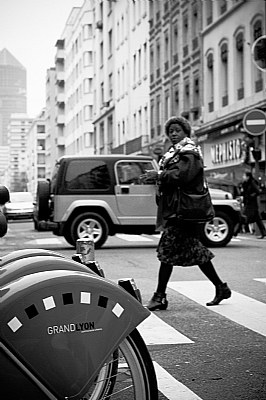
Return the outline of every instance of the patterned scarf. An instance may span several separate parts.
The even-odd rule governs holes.
[[[171,146],[168,151],[164,154],[162,158],[160,159],[159,164],[160,169],[164,169],[166,163],[175,155],[180,152],[192,151],[198,154],[202,159],[202,153],[200,147],[196,145],[194,141],[193,141],[188,137],[183,138],[180,142],[176,144]]]

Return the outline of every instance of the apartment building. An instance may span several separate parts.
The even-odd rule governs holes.
[[[93,121],[95,132],[95,153],[123,153],[130,154],[144,152],[149,140],[150,129],[149,106],[149,76],[148,72],[149,58],[149,33],[148,2],[138,0],[134,1],[127,0],[118,2],[106,1],[95,2],[95,24],[96,30],[95,34],[94,87],[94,117]]]
[[[158,1],[149,2],[150,24],[150,97],[151,119],[151,147],[156,154],[161,154],[169,144],[164,135],[164,123],[171,115],[181,115],[189,120],[196,129],[200,123],[201,119],[202,67],[201,60],[202,53],[200,35],[202,17],[201,19],[202,2],[198,0],[185,1],[187,0],[173,1],[170,0]]]
[[[11,114],[16,113],[26,113],[27,109],[26,98],[26,68],[5,48],[0,51],[0,146],[7,146],[8,127]]]
[[[47,178],[46,167],[46,120],[47,122],[46,110],[44,109],[31,123],[28,131],[27,140],[27,166],[25,170],[27,177],[27,190],[31,192],[35,197],[37,189],[37,184],[38,180],[43,180]]]
[[[60,102],[64,100],[64,92],[61,99],[61,93],[56,92],[57,87],[56,82],[56,71],[54,67],[47,70],[46,79],[46,113],[45,111],[46,119],[45,123],[46,127],[45,144],[46,151],[46,155],[45,159],[46,163],[46,176],[50,177],[52,173],[54,167],[55,161],[60,155],[60,137],[58,134],[59,127],[55,124],[56,120],[57,103],[61,104]]]
[[[26,171],[27,169],[27,143],[29,131],[30,127],[32,123],[32,119],[27,116],[27,114],[19,113],[15,113],[10,115],[10,121],[7,128],[8,132],[7,140],[8,138],[9,158],[7,167],[7,177],[8,186],[10,191],[27,191],[28,179]]]
[[[242,123],[245,114],[250,110],[256,108],[266,111],[266,97],[265,89],[266,79],[265,72],[260,71],[255,65],[252,59],[252,45],[256,39],[265,33],[265,2],[261,0],[256,1],[248,0],[223,0],[217,1],[207,0],[202,2],[203,23],[201,36],[202,40],[202,55],[203,68],[202,72],[203,88],[203,99],[202,126],[197,131],[198,138],[203,150],[207,173],[215,177],[229,178],[239,182],[242,178],[243,169],[247,167],[244,163],[246,155],[245,140],[246,136]],[[261,135],[259,139],[259,146],[262,152],[262,157],[260,163],[260,174],[264,175],[265,161],[265,135]],[[251,154],[251,163],[255,162]]]

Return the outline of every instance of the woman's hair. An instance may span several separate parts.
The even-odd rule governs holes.
[[[165,132],[168,137],[169,135],[169,128],[171,124],[176,124],[180,125],[183,129],[187,137],[190,137],[191,133],[191,126],[188,120],[182,117],[177,117],[173,116],[168,119],[165,124]]]

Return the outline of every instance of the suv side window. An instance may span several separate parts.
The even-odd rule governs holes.
[[[65,187],[69,190],[82,190],[86,189],[91,190],[95,189],[100,190],[98,189],[106,190],[110,188],[111,181],[108,169],[106,163],[100,160],[73,160],[69,163],[65,177]]]
[[[121,161],[116,164],[116,179],[118,184],[122,185],[133,184],[137,185],[142,184],[140,181],[139,176],[145,173],[146,170],[149,170],[154,169],[152,162],[146,161]]]

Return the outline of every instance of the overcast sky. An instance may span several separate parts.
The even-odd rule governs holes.
[[[72,7],[83,5],[83,0],[0,0],[0,52],[4,47],[27,69],[27,101],[28,107],[27,112],[30,117],[36,117],[45,105],[45,86],[46,70],[54,65],[54,59],[56,52],[55,43],[62,33],[66,22]]]

